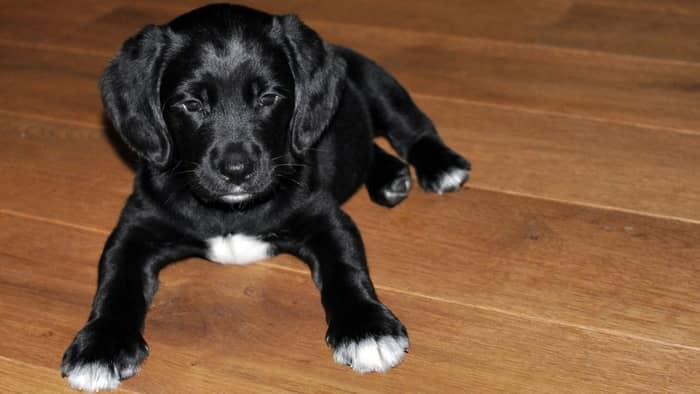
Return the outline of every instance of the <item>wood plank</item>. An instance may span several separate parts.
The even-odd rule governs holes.
[[[470,37],[482,37],[517,43],[576,48],[673,60],[699,61],[700,50],[695,44],[700,35],[696,21],[700,9],[693,1],[669,2],[588,1],[552,0],[525,3],[515,0],[484,2],[476,0],[449,0],[436,4],[417,0],[407,0],[399,3],[357,0],[340,3],[310,2],[299,0],[274,1],[266,0],[248,0],[240,3],[275,13],[296,13],[306,19],[433,32]],[[81,34],[86,23],[97,19],[119,5],[120,1],[73,1],[61,2],[65,12],[54,12],[54,2],[35,0],[29,5],[25,2],[5,1],[0,4],[0,40],[12,40],[30,43],[49,43],[70,46],[92,40],[97,36]],[[169,17],[207,3],[199,0],[178,1],[146,0],[140,4],[167,9]],[[598,34],[602,30],[607,31],[605,36]],[[135,29],[141,26],[128,24]],[[75,38],[66,40],[71,34]]]
[[[700,136],[639,127],[519,111],[509,111],[496,107],[424,97],[418,97],[416,101],[425,112],[431,115],[444,138],[455,149],[466,154],[472,160],[473,172],[470,182],[473,187],[512,192],[595,206],[603,206],[660,216],[664,216],[696,221],[700,221],[700,184],[697,170],[700,166]]]
[[[629,333],[671,343],[693,346],[700,344],[700,306],[695,302],[699,293],[700,255],[700,229],[697,225],[654,219],[618,212],[601,210],[473,190],[439,199],[422,193],[412,195],[401,208],[387,212],[360,199],[353,200],[346,208],[354,217],[362,230],[376,283],[409,292],[416,292],[465,304],[492,307],[538,318]]]
[[[696,8],[696,13],[691,14],[677,11],[673,9],[650,8],[635,4],[631,5],[602,4],[595,1],[575,1],[555,23],[539,31],[534,43],[567,48],[574,48],[670,60],[696,62],[700,61],[700,47],[696,44],[700,38],[700,26],[697,22],[700,17],[700,9]],[[655,1],[655,4],[668,3]]]
[[[108,183],[123,191],[129,191],[130,187],[124,187],[133,177],[130,166],[120,152],[124,149],[114,136],[102,128],[64,124],[46,120],[0,113],[3,129],[0,139],[2,160],[0,164],[9,174],[12,170],[32,174],[52,175],[61,174],[67,178],[77,180]],[[99,163],[95,166],[85,165],[94,158]]]
[[[579,1],[583,1],[587,3],[629,8],[632,9],[643,9],[661,12],[671,12],[694,15],[700,15],[700,3],[693,0],[666,0],[662,1],[652,0],[576,0]]]
[[[561,392],[561,387],[577,387],[578,392],[637,392],[651,388],[690,393],[700,382],[692,367],[700,360],[700,352],[544,322],[383,290],[379,294],[408,325],[412,338],[411,352],[403,364],[386,375],[358,375],[334,364],[322,340],[324,334],[323,317],[316,292],[308,275],[282,271],[261,265],[245,267],[224,267],[191,260],[164,270],[161,287],[149,316],[146,332],[152,352],[142,374],[124,383],[126,389],[147,392],[265,390],[356,392],[404,392],[418,389],[422,392],[477,391]],[[0,235],[0,260],[5,268],[0,286],[0,310],[4,311],[0,329],[5,339],[0,345],[1,355],[50,369],[84,319],[94,284],[94,253],[103,241],[100,235],[0,215],[3,227],[35,248],[33,253],[15,257],[14,242],[8,242],[7,233]],[[42,305],[41,313],[26,313],[39,310],[33,305]],[[84,277],[76,274],[93,271]]]
[[[570,51],[554,48],[515,45],[496,41],[439,34],[311,20],[311,24],[328,40],[357,49],[375,59],[393,73],[412,93],[484,102],[506,106],[561,113],[697,132],[700,128],[700,108],[694,104],[700,100],[700,64],[687,63],[666,63],[592,52]],[[99,20],[76,36],[81,43],[84,37],[91,37],[91,50],[110,52],[104,48],[116,48],[139,27],[149,22],[166,20],[175,13],[150,10],[123,8]]]
[[[695,131],[700,130],[700,110],[696,104],[700,98],[697,88],[700,78],[700,64],[666,64],[637,59],[595,53],[566,51],[541,47],[526,47],[486,40],[478,40],[379,28],[359,28],[355,26],[316,22],[312,25],[330,40],[358,49],[376,60],[394,74],[412,93],[491,103],[509,107],[524,108],[630,123]]]
[[[417,191],[399,208],[387,211],[370,203],[363,191],[346,208],[362,228],[377,283],[400,290],[416,292],[466,304],[474,304],[507,310],[540,318],[627,332],[657,340],[689,346],[700,346],[700,309],[694,300],[700,291],[700,284],[695,280],[700,270],[700,226],[691,224],[475,190],[469,190],[442,198]],[[4,194],[2,208],[69,224],[93,228],[104,233],[111,230],[128,190],[128,170],[115,158],[88,170],[113,176],[116,188],[107,179],[94,183],[87,180],[63,177],[59,174],[21,176],[14,170],[2,175],[3,183],[16,185]],[[54,165],[50,155],[29,154],[33,161],[46,156],[46,168],[66,166],[60,171],[79,174],[82,163],[76,158],[62,160]],[[109,147],[93,144],[89,150],[100,156],[109,156]],[[415,283],[416,271],[432,279]],[[9,142],[1,146],[23,146],[17,142]],[[605,280],[596,279],[604,272]],[[441,269],[434,269],[439,260]],[[61,146],[58,141],[48,145]]]
[[[86,23],[111,10],[116,2],[100,0],[62,0],[58,11],[56,1],[46,0],[15,1],[9,0],[1,0],[0,5],[0,40],[11,40],[32,43],[44,42],[50,39],[59,40],[63,36],[77,31]]]
[[[102,125],[103,119],[98,89],[98,79],[109,58],[44,51],[29,48],[0,45],[0,97],[0,110],[7,112],[16,112],[54,118],[91,125]]]
[[[448,0],[437,3],[414,0],[395,2],[380,2],[368,0],[357,0],[340,3],[324,2],[310,2],[302,0],[250,0],[242,3],[273,13],[297,13],[304,19],[368,26],[381,26],[421,32],[431,32],[469,37],[481,37],[522,44],[574,48],[671,60],[700,61],[700,48],[695,44],[700,37],[700,28],[696,22],[700,12],[697,6],[655,2],[656,7],[614,2],[554,0],[524,2],[515,0],[488,2],[476,0]],[[157,5],[179,13],[200,5],[202,1],[186,1],[175,4],[162,0],[143,0],[142,4]],[[695,9],[696,13],[682,12]]]
[[[126,198],[132,189],[133,172],[112,145],[107,133],[99,128],[86,127],[0,114],[4,129],[0,136],[0,184],[13,186],[0,188],[0,208],[21,211],[81,226],[107,228],[115,223]],[[103,197],[100,201],[94,199],[97,193]],[[82,112],[86,118],[89,112]]]

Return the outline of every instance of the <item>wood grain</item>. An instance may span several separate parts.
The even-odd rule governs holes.
[[[692,63],[667,63],[586,51],[569,51],[556,48],[525,46],[498,41],[388,28],[310,20],[311,24],[328,40],[357,49],[375,59],[396,75],[413,93],[548,111],[687,131],[697,129],[700,111],[695,103],[700,99],[700,65]],[[146,23],[166,21],[177,12],[122,8],[87,27],[72,38],[92,43],[89,49],[113,52],[127,36]],[[112,31],[120,30],[119,34],[104,34],[106,28]]]
[[[472,39],[381,28],[358,28],[353,26],[318,22],[312,25],[330,40],[361,50],[391,71],[414,93],[491,103],[504,106],[525,107],[542,111],[562,113],[629,123],[680,129],[698,129],[699,110],[696,104],[699,98],[700,64],[667,64],[590,52],[571,52],[540,47],[526,47],[488,40]]]
[[[470,37],[482,37],[520,44],[581,49],[669,60],[696,61],[700,60],[700,49],[696,44],[700,31],[697,22],[700,11],[694,3],[674,4],[668,1],[645,4],[622,2],[553,0],[524,2],[515,0],[485,2],[477,0],[448,0],[437,3],[414,0],[395,2],[379,2],[368,0],[337,3],[329,2],[254,0],[241,3],[275,13],[296,13],[306,19],[366,26],[381,26],[421,32],[429,31],[443,34]],[[172,2],[161,0],[143,0],[142,4],[159,6],[177,13],[205,3],[201,1]]]
[[[698,221],[700,217],[700,184],[697,180],[697,170],[700,166],[700,136],[589,120],[519,111],[505,111],[501,108],[439,99],[418,97],[417,102],[427,113],[431,114],[439,130],[458,151],[467,153],[476,164],[471,186],[493,190],[500,190],[532,196],[548,197],[556,200],[617,208],[648,214]]]
[[[482,37],[521,44],[571,48],[655,58],[662,60],[696,61],[700,60],[700,51],[696,44],[700,31],[696,22],[700,9],[695,2],[586,1],[552,0],[525,3],[515,0],[484,2],[476,0],[448,0],[435,4],[418,0],[408,0],[400,2],[379,2],[366,0],[338,3],[297,0],[278,1],[262,0],[247,0],[240,3],[275,13],[296,13],[307,19],[367,26],[380,26],[420,32],[425,31],[469,37]],[[67,47],[72,43],[81,46],[101,36],[84,34],[84,20],[97,20],[109,29],[126,29],[129,35],[143,23],[161,23],[179,13],[208,2],[198,0],[173,2],[160,0],[141,0],[142,7],[157,7],[166,11],[147,11],[151,16],[151,21],[124,19],[125,25],[114,25],[115,19],[128,15],[133,9],[119,9],[106,20],[99,19],[112,9],[132,3],[120,1],[62,1],[63,12],[54,12],[54,2],[34,0],[30,8],[24,3],[2,1],[0,40],[13,40],[31,43],[54,43]]]
[[[61,0],[59,11],[56,2],[49,0],[35,0],[23,1],[1,0],[0,5],[0,40],[16,40],[31,43],[37,43],[46,41],[50,39],[57,40],[62,36],[73,32],[85,23],[93,20],[100,15],[113,9],[115,3],[101,0]]]
[[[583,0],[583,2],[587,3],[621,7],[632,9],[641,9],[659,12],[672,12],[690,15],[700,15],[700,4],[692,0],[666,0],[662,1],[650,0]]]
[[[264,266],[224,267],[193,260],[166,269],[161,276],[162,284],[148,318],[146,333],[152,352],[142,375],[125,382],[126,389],[144,392],[257,390],[304,391],[310,387],[332,392],[381,391],[401,393],[411,389],[423,392],[448,392],[488,390],[558,392],[562,384],[575,385],[580,392],[612,391],[635,392],[663,381],[664,388],[677,392],[700,382],[690,367],[699,361],[700,353],[648,342],[640,347],[635,339],[607,335],[580,328],[564,327],[491,311],[445,303],[386,290],[379,294],[408,325],[413,341],[406,363],[388,375],[360,376],[330,362],[330,355],[322,341],[324,330],[318,297],[308,275],[281,271]],[[5,253],[0,259],[7,269],[0,287],[0,305],[6,317],[3,327],[23,327],[31,324],[32,330],[2,330],[7,340],[0,347],[0,351],[23,362],[47,367],[46,354],[58,355],[85,317],[95,281],[94,259],[103,239],[98,235],[0,215],[1,224],[16,229],[16,236],[37,247],[30,253],[12,251],[12,241],[4,237],[0,242]],[[40,307],[40,315],[13,306],[25,299]],[[83,249],[72,248],[77,240]]]
[[[7,112],[16,112],[22,114],[32,114],[40,117],[57,118],[81,124],[101,125],[103,118],[97,83],[100,75],[107,62],[108,58],[81,55],[69,55],[59,52],[47,52],[29,48],[8,46],[0,44],[0,92],[0,110]]]

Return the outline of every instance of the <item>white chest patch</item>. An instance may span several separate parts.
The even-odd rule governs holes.
[[[209,248],[207,254],[207,258],[212,261],[225,264],[233,264],[242,265],[251,263],[265,259],[272,256],[273,252],[272,245],[266,242],[261,241],[256,237],[243,234],[231,234],[224,236],[219,236],[208,239],[207,241]]]

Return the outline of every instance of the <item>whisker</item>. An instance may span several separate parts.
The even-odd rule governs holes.
[[[314,151],[319,152],[326,153],[330,152],[328,150],[316,148],[310,147],[309,147],[302,150],[301,153],[304,153],[308,151]]]
[[[180,159],[172,168],[167,171],[160,174],[160,176],[165,177],[172,175],[175,170],[182,164],[182,161]]]
[[[283,174],[279,174],[280,178],[283,180],[290,181],[294,183],[300,187],[310,190],[310,186],[305,183],[302,181],[286,176]]]
[[[192,169],[194,170],[184,170],[172,173],[174,174],[172,175],[180,175],[187,174],[196,173],[196,170]]]
[[[304,168],[309,167],[308,165],[304,164],[284,163],[286,164],[278,164],[272,167],[272,171],[273,170],[279,167],[299,167]]]

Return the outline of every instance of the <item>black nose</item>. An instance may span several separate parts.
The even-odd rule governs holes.
[[[228,181],[235,184],[239,184],[244,182],[252,177],[254,168],[254,163],[247,155],[240,153],[231,153],[219,163],[218,168],[219,173]]]

